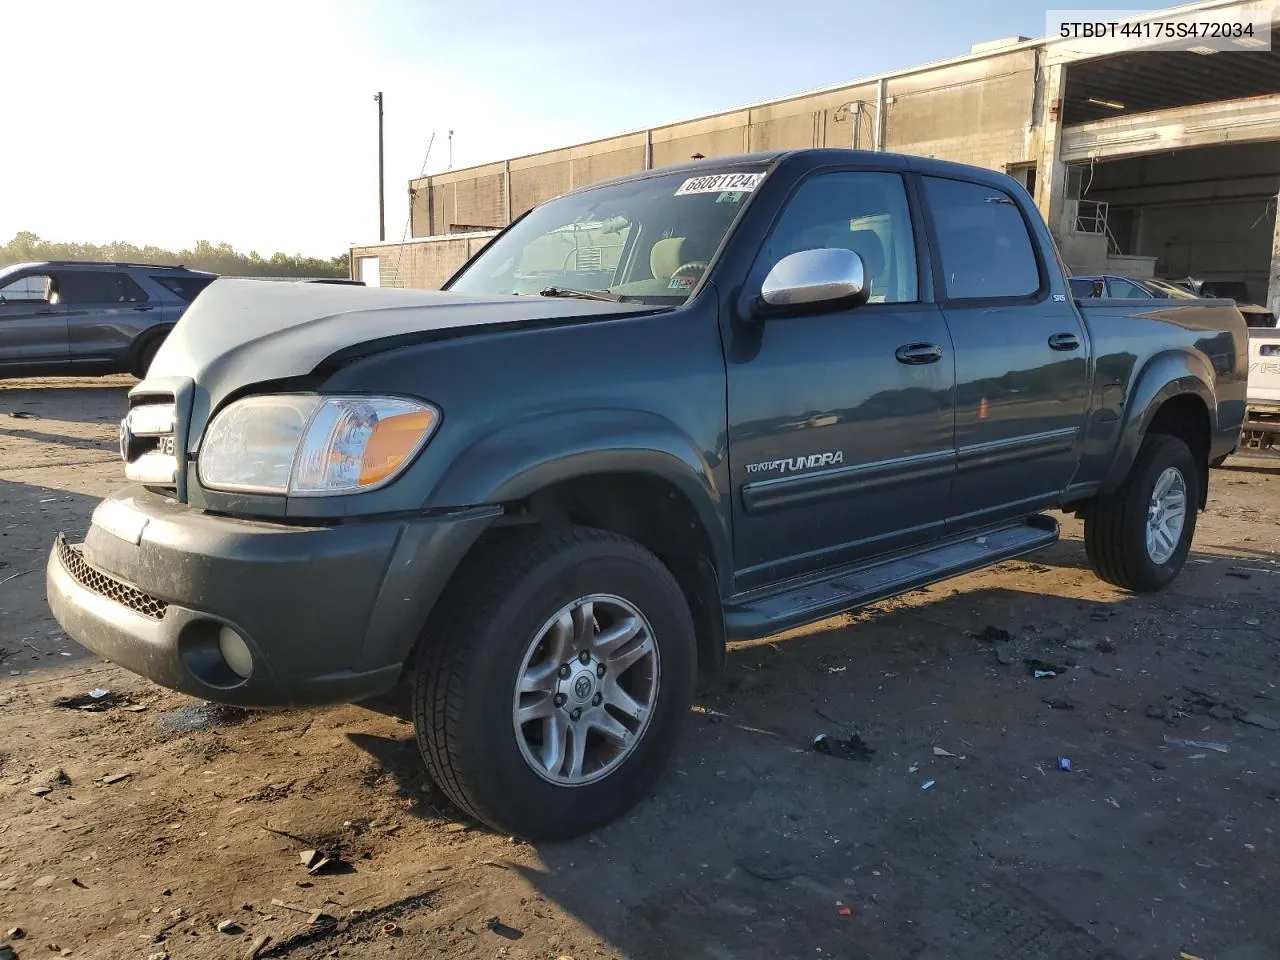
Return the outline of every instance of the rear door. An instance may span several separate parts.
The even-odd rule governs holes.
[[[65,363],[68,358],[68,340],[66,311],[58,302],[56,285],[52,273],[36,270],[5,278],[0,289],[0,366],[40,365]]]
[[[761,323],[726,325],[728,415],[737,583],[746,589],[793,575],[801,575],[917,544],[939,534],[944,524],[953,467],[953,356],[946,323],[919,271],[928,261],[902,173],[888,170],[852,169],[813,172],[792,191],[748,274],[747,287],[757,292],[768,271],[787,254],[818,248],[849,248],[862,255],[870,283],[870,301],[857,307],[770,316]]]
[[[57,273],[61,300],[67,311],[69,354],[73,363],[89,362],[118,361],[125,357],[139,333],[160,320],[160,315],[145,291],[123,270],[70,270]]]
[[[958,532],[1055,505],[1075,473],[1088,397],[1089,349],[1087,334],[1056,262],[1046,261],[1047,235],[1037,244],[1030,224],[1036,215],[1026,194],[974,181],[929,175],[921,178],[938,258],[936,284],[954,344],[957,382],[955,414],[957,469],[947,532]]]

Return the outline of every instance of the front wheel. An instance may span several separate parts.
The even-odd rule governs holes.
[[[427,628],[417,662],[413,698],[415,728],[421,752],[435,782],[458,807],[499,830],[536,840],[568,838],[591,830],[621,814],[649,792],[675,744],[681,722],[692,701],[696,674],[694,626],[684,595],[666,567],[638,543],[606,531],[574,526],[498,541],[467,560]]]
[[[1119,587],[1140,593],[1162,589],[1178,575],[1185,563],[1194,532],[1200,500],[1200,472],[1188,445],[1178,437],[1153,433],[1145,438],[1124,485],[1114,492],[1097,498],[1085,512],[1085,547],[1090,563],[1098,577]]]

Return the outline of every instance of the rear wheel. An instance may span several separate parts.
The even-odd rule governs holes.
[[[1194,532],[1200,500],[1200,473],[1189,447],[1178,437],[1153,433],[1145,438],[1129,475],[1117,492],[1096,498],[1085,513],[1085,545],[1090,564],[1101,579],[1130,591],[1147,592],[1163,588],[1176,577],[1185,563]]]
[[[683,592],[664,565],[640,545],[610,532],[573,526],[496,543],[467,561],[429,625],[417,662],[413,695],[414,719],[420,749],[434,780],[457,806],[501,831],[535,839],[560,839],[584,833],[613,819],[648,793],[672,749],[693,697],[696,669],[694,626]]]

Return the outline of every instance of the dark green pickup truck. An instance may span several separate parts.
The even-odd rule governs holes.
[[[193,304],[132,393],[120,440],[129,485],[99,506],[84,544],[58,539],[47,564],[48,602],[68,634],[89,648],[161,684],[215,701],[264,707],[365,700],[408,688],[421,751],[435,781],[459,806],[499,829],[535,838],[572,836],[612,819],[651,790],[694,698],[696,676],[717,671],[728,640],[764,636],[1036,549],[1057,538],[1054,508],[1083,515],[1088,557],[1101,578],[1135,592],[1163,588],[1182,569],[1208,486],[1208,463],[1236,449],[1245,412],[1247,327],[1230,301],[1073,301],[1053,241],[1024,190],[1002,174],[937,161],[878,153],[823,150],[703,161],[589,186],[534,209],[501,233],[437,293],[220,281]]]

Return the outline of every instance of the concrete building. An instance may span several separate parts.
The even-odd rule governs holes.
[[[1251,297],[1280,313],[1280,239],[1276,213],[1280,182],[1280,46],[1269,50],[1264,39],[1247,38],[1229,51],[1136,49],[1131,39],[1012,39],[976,45],[967,55],[820,90],[559,149],[416,179],[409,184],[412,240],[352,248],[353,276],[384,285],[437,288],[499,229],[531,207],[583,184],[691,159],[812,146],[853,146],[961,161],[1008,172],[1032,192],[1073,271],[1245,280]],[[1258,4],[1231,0],[1213,0],[1143,15],[1132,21],[1192,22],[1253,12]],[[1269,14],[1280,37],[1280,3]]]

